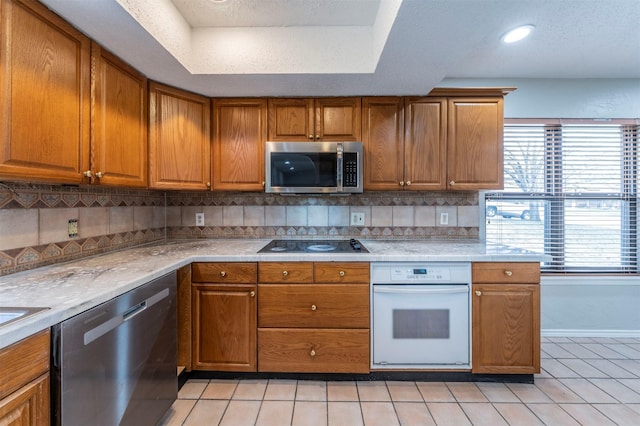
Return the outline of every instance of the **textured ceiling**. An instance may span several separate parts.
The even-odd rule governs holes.
[[[427,93],[445,78],[640,78],[640,0],[300,0],[230,0],[220,5],[202,0],[41,0],[78,28],[154,80],[211,96],[313,96],[419,94]],[[534,24],[537,28],[531,37],[518,44],[502,45],[498,38],[508,29],[524,23]]]

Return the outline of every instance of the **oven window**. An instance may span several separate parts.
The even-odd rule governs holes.
[[[448,339],[450,330],[448,309],[397,309],[393,311],[393,339]]]
[[[271,186],[294,187],[337,187],[337,164],[336,153],[292,153],[285,152],[281,153],[271,153]]]

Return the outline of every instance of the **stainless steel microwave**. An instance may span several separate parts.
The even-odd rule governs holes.
[[[270,193],[299,194],[320,194],[359,193],[363,192],[363,149],[362,142],[266,142],[265,153],[265,167],[266,175],[265,190]]]

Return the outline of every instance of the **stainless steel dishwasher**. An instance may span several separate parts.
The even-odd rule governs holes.
[[[155,425],[169,408],[177,397],[177,348],[176,273],[173,272],[148,283],[54,326],[52,333],[52,424],[67,426],[84,425]]]

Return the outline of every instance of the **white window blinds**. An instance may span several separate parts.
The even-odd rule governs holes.
[[[505,191],[486,193],[486,242],[512,245],[546,253],[554,259],[541,267],[547,272],[638,272],[638,210],[638,162],[637,123],[615,123],[573,122],[545,120],[538,122],[507,122],[504,133]]]

